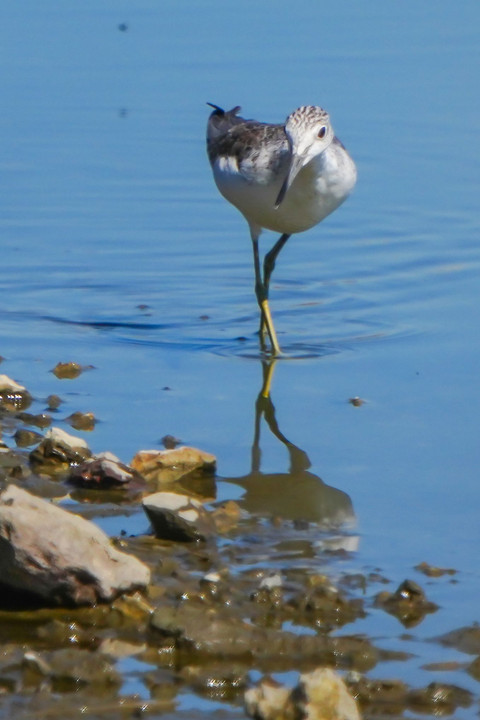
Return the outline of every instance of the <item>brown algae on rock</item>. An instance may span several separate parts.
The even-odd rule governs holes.
[[[53,368],[51,372],[59,379],[74,379],[80,376],[84,370],[88,370],[93,369],[93,366],[83,366],[76,362],[71,361],[69,362],[60,362]]]
[[[96,419],[93,413],[89,412],[83,413],[79,411],[76,411],[66,418],[65,417],[65,422],[68,422],[74,429],[84,431],[92,431],[95,429]]]
[[[149,482],[156,482],[159,486],[173,482],[190,473],[197,472],[212,474],[216,467],[216,459],[214,455],[192,447],[182,446],[167,450],[143,450],[138,452],[131,461],[131,466],[145,477]]]

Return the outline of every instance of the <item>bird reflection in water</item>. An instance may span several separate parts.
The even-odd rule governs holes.
[[[241,501],[242,506],[250,513],[267,517],[278,517],[286,520],[303,521],[320,525],[326,529],[335,528],[346,524],[350,525],[356,520],[350,497],[345,492],[324,483],[321,478],[310,471],[311,463],[306,452],[288,440],[280,430],[270,393],[275,361],[262,361],[263,380],[262,387],[255,404],[255,421],[251,460],[251,471],[244,476],[225,479],[244,488],[245,492]],[[262,472],[260,438],[263,419],[271,432],[287,449],[289,461],[289,469],[283,472]],[[339,541],[344,549],[355,550],[358,543],[357,537],[346,537]]]

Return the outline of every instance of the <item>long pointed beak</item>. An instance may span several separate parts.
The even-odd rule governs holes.
[[[292,155],[286,177],[278,195],[274,206],[276,210],[283,201],[286,194],[293,182],[295,178],[304,165],[304,161],[302,155],[292,153]]]

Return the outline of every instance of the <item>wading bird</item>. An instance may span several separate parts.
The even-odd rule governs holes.
[[[345,200],[354,187],[357,176],[355,164],[341,142],[335,137],[328,113],[318,106],[302,106],[289,115],[284,125],[263,123],[238,117],[240,106],[228,111],[209,103],[214,109],[209,118],[207,130],[207,150],[216,184],[221,194],[243,214],[249,225],[254,257],[256,295],[261,314],[260,335],[263,349],[265,333],[269,336],[272,355],[277,357],[281,353],[272,319],[268,302],[270,280],[278,254],[292,234],[308,230],[319,223]],[[258,241],[263,228],[282,234],[270,251],[265,255],[262,275],[260,263]]]

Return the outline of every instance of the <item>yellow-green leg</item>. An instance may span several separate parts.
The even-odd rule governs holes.
[[[268,293],[262,280],[260,266],[258,243],[258,237],[252,237],[253,250],[254,256],[255,282],[255,291],[258,303],[261,313],[261,326],[260,339],[263,349],[265,345],[264,340],[264,333],[263,328],[266,328],[270,341],[272,354],[275,356],[281,354],[268,302]]]
[[[276,260],[280,252],[286,243],[290,236],[289,234],[283,234],[268,253],[266,254],[264,259],[263,286],[266,298],[268,302],[270,278],[275,267]],[[260,337],[264,343],[265,334],[267,329],[263,314],[262,312],[260,323]]]

